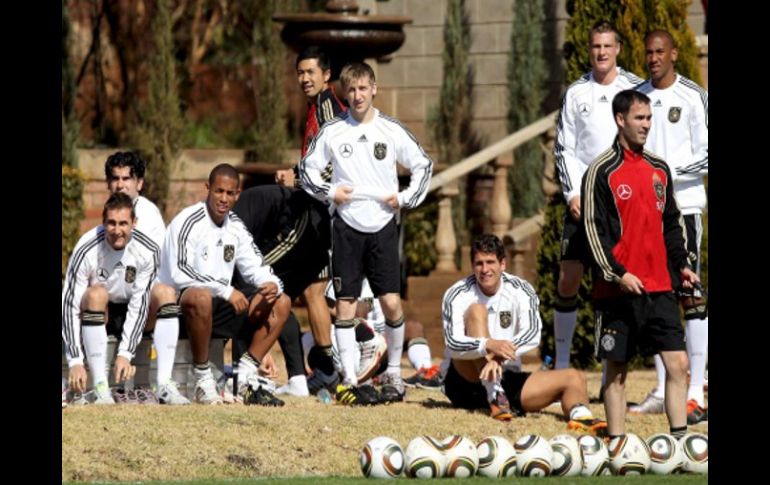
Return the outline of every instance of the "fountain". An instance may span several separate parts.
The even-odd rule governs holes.
[[[359,7],[355,0],[329,0],[325,5],[326,12],[310,13],[278,13],[273,16],[273,21],[285,23],[281,33],[282,41],[296,52],[309,45],[319,45],[330,55],[332,62],[332,80],[337,79],[342,66],[349,61],[362,61],[367,58],[379,59],[391,54],[401,47],[405,40],[403,25],[412,22],[412,18],[400,16],[362,15],[358,13]]]

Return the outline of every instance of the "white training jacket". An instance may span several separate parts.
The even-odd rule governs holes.
[[[138,229],[151,238],[158,246],[162,248],[164,240],[166,225],[158,208],[152,201],[140,195],[133,201],[136,218],[136,229]]]
[[[385,203],[385,198],[397,193],[399,206],[410,209],[419,205],[425,198],[432,173],[432,162],[409,130],[396,119],[388,117],[375,108],[374,120],[360,124],[347,112],[325,124],[311,144],[305,157],[300,161],[299,172],[304,190],[319,200],[331,202],[330,213],[336,211],[348,225],[361,232],[374,233],[383,228],[397,212]],[[349,185],[354,188],[352,201],[338,207],[332,202],[338,185]],[[398,193],[397,162],[411,171],[410,186]],[[333,165],[331,182],[324,182],[322,175],[330,160]]]
[[[485,305],[488,311],[488,324],[489,334],[492,339],[511,341],[516,347],[516,359],[505,362],[504,367],[517,371],[521,369],[521,356],[539,345],[542,325],[539,313],[539,300],[534,289],[527,281],[503,271],[501,276],[502,282],[497,293],[491,297],[484,294],[478,286],[474,274],[459,281],[449,288],[444,294],[442,306],[443,329],[446,352],[446,356],[455,359],[475,359],[483,357],[487,354],[486,347],[487,338],[466,337],[464,318],[470,304],[479,303]]]
[[[263,257],[243,223],[231,210],[221,226],[217,226],[210,217],[205,202],[199,202],[182,210],[172,221],[167,229],[158,281],[174,287],[177,291],[190,287],[204,287],[210,290],[212,295],[228,300],[234,289],[231,285],[232,276],[236,266],[246,282],[258,287],[268,282],[277,283],[280,295],[283,290],[283,284],[269,265],[264,264]]]
[[[149,309],[151,284],[155,277],[159,258],[159,248],[147,235],[135,228],[128,242],[122,250],[115,250],[106,242],[104,229],[101,225],[92,229],[82,236],[76,245],[69,261],[62,296],[62,334],[65,345],[65,353],[69,367],[83,363],[83,355],[81,341],[81,300],[87,288],[96,285],[106,286],[109,296],[109,301],[113,303],[129,303],[118,350],[118,355],[132,360],[142,336]]]
[[[671,170],[674,184],[675,197],[683,215],[698,214],[706,207],[707,199],[703,177],[708,174],[708,93],[693,81],[677,73],[674,84],[665,89],[656,89],[649,80],[636,88],[651,98],[652,124],[644,147],[666,161]]]

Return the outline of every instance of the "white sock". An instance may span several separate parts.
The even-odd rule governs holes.
[[[666,373],[665,366],[661,357],[658,353],[654,357],[657,379],[657,383],[656,387],[652,391],[652,395],[659,398],[665,398],[665,389]]]
[[[86,325],[81,327],[81,334],[86,357],[94,386],[98,383],[103,382],[108,383],[107,364],[107,356],[108,338],[105,325]]]
[[[431,353],[427,341],[416,342],[412,341],[407,349],[408,358],[415,370],[419,370],[422,368],[429,368],[432,364]]]
[[[502,387],[500,381],[492,381],[480,380],[485,389],[487,393],[487,398],[488,402],[492,402],[493,399],[498,392],[504,392]]]
[[[573,420],[577,419],[588,418],[593,418],[593,415],[589,408],[584,405],[577,405],[572,408],[569,412],[569,419]]]
[[[335,336],[339,351],[340,359],[344,373],[344,383],[350,385],[357,385],[356,364],[356,357],[357,343],[355,337],[355,331],[353,327],[345,328],[335,327]]]
[[[173,369],[176,349],[179,333],[179,325],[178,318],[161,318],[157,319],[153,335],[153,341],[157,354],[157,385],[160,386],[165,384],[171,380]]]
[[[299,397],[305,397],[309,396],[309,391],[307,385],[307,378],[303,375],[296,375],[289,378],[288,383],[277,390],[277,394],[287,394]]]
[[[571,344],[576,326],[577,320],[577,309],[570,312],[563,312],[554,310],[554,333],[556,357],[554,368],[559,369],[570,368],[570,356]]]
[[[701,407],[705,406],[703,387],[708,347],[708,318],[704,319],[695,319],[686,321],[686,344],[687,352],[690,364],[690,384],[688,390],[688,399],[695,399]]]
[[[393,374],[400,376],[400,365],[403,352],[403,344],[405,328],[405,324],[402,323],[400,326],[396,328],[386,325],[384,332],[387,344],[388,362],[387,372]]]

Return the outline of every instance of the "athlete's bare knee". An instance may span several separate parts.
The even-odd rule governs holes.
[[[157,283],[153,287],[151,295],[152,301],[158,306],[170,303],[176,303],[176,292],[174,288],[168,285]]]
[[[99,285],[87,287],[82,298],[82,308],[86,310],[99,310],[104,311],[107,307],[109,300],[109,295],[106,287]]]
[[[183,294],[180,303],[183,313],[188,314],[210,314],[212,309],[212,297],[207,289],[197,288],[188,288]]]

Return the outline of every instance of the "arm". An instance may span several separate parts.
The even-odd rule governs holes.
[[[556,124],[556,136],[554,146],[555,161],[559,176],[565,201],[569,203],[572,198],[580,195],[580,182],[582,174],[581,164],[576,155],[577,135],[574,114],[571,104],[569,89],[565,94]]]
[[[690,124],[691,148],[693,156],[693,162],[688,165],[677,167],[674,174],[676,180],[694,180],[708,174],[708,93],[702,89],[700,101],[692,103],[692,115],[689,120]]]
[[[302,186],[302,188],[312,196],[323,202],[327,201],[332,202],[336,191],[336,186],[324,181],[322,174],[327,165],[332,158],[331,150],[327,146],[326,140],[328,131],[324,126],[311,144],[305,157],[300,161],[298,170]]]
[[[685,224],[674,195],[673,183],[666,183],[666,203],[663,214],[663,223],[664,239],[669,260],[671,261],[676,269],[680,271],[685,268],[692,268],[688,257],[686,240],[687,236]],[[663,166],[667,176],[671,177],[668,166]]]
[[[82,238],[70,258],[67,270],[65,283],[62,295],[62,337],[64,341],[66,359],[70,368],[77,365],[83,365],[84,359],[81,342],[80,304],[88,285],[88,278],[90,262],[87,257],[88,245],[82,245]]]
[[[445,344],[452,358],[463,360],[470,360],[485,357],[487,353],[486,346],[487,338],[482,338],[469,337],[465,335],[464,313],[468,306],[463,290],[467,288],[464,282],[462,284],[453,286],[444,294],[442,307],[443,329]]]
[[[235,264],[238,270],[246,281],[257,287],[263,286],[267,283],[274,283],[278,290],[276,296],[280,295],[283,290],[283,285],[281,280],[274,274],[271,266],[265,264],[263,257],[257,246],[241,221],[231,219],[230,222],[233,226],[235,232],[238,239],[238,246],[236,249]]]
[[[403,130],[400,135],[399,150],[397,158],[402,165],[410,170],[411,174],[409,186],[397,195],[398,206],[410,209],[417,207],[426,197],[432,173],[432,161],[417,142],[413,134],[405,127],[401,125]]]
[[[138,344],[140,343],[149,312],[151,287],[156,275],[157,262],[157,254],[153,254],[151,258],[147,259],[142,266],[137,268],[137,274],[133,285],[131,297],[128,303],[128,307],[122,335],[118,350],[117,355],[126,358],[129,362],[133,360]]]
[[[541,332],[542,324],[539,312],[539,300],[534,289],[526,280],[514,281],[514,287],[518,282],[521,292],[516,292],[521,296],[518,298],[517,313],[515,317],[518,323],[512,341],[516,349],[516,357],[519,358],[539,345],[541,337]]]

